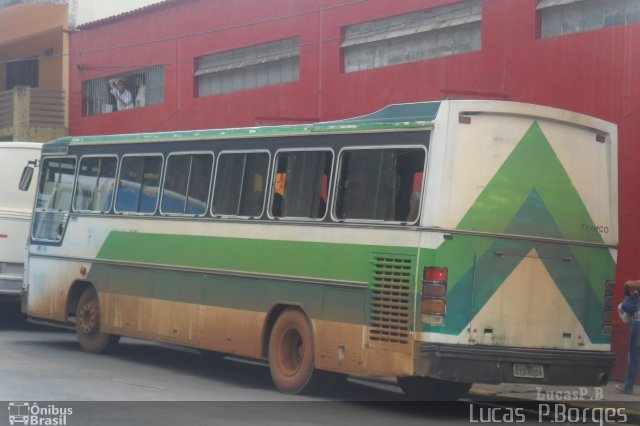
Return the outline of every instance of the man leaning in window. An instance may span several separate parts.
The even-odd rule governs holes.
[[[125,84],[124,80],[118,79],[110,79],[108,83],[110,87],[110,92],[115,98],[117,102],[117,111],[133,108],[133,101],[131,92],[125,88]]]

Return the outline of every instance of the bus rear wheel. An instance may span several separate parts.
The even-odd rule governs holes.
[[[411,376],[409,377],[398,377],[397,380],[400,386],[407,397],[413,400],[428,401],[453,401],[465,397],[473,383],[454,382],[425,377],[419,377]]]
[[[120,336],[105,333],[100,331],[100,325],[101,315],[99,301],[96,291],[92,288],[87,288],[82,294],[78,302],[76,313],[76,335],[79,343],[84,351],[97,354],[112,351],[118,343]]]
[[[270,370],[273,381],[280,391],[287,394],[308,393],[314,393],[321,389],[329,373],[315,369],[314,363],[314,345],[313,332],[309,320],[299,309],[287,308],[276,320],[270,336],[268,357]]]

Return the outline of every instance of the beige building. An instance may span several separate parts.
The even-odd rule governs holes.
[[[69,6],[66,0],[51,1],[33,0],[0,0],[0,82],[0,141],[34,141],[45,142],[68,133],[69,29]]]

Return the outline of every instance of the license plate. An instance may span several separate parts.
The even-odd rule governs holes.
[[[544,370],[542,365],[532,364],[513,364],[513,376],[521,378],[535,378],[540,379],[544,378]]]

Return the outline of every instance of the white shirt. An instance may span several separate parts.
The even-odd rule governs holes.
[[[145,106],[146,98],[146,87],[144,84],[139,86],[137,92],[135,100],[135,106],[138,107],[143,107]]]
[[[133,108],[132,95],[130,91],[126,89],[121,93],[118,91],[117,87],[113,87],[110,92],[117,100],[117,110],[119,111],[127,109]]]

